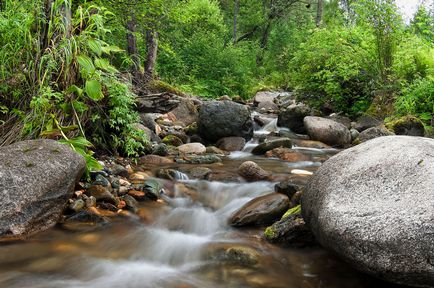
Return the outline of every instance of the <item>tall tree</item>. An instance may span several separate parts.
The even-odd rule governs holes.
[[[318,0],[317,5],[317,9],[316,22],[316,26],[318,27],[322,26],[321,25],[323,14],[323,0]]]
[[[233,43],[236,44],[237,42],[237,31],[238,21],[239,4],[239,0],[234,0],[234,4],[233,27]]]

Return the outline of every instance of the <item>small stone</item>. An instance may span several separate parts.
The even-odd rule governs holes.
[[[267,240],[273,243],[278,243],[293,246],[303,246],[312,245],[315,241],[315,237],[309,229],[300,214],[301,213],[297,213],[292,215],[289,215],[276,222],[265,230],[264,235]]]
[[[123,166],[118,164],[114,164],[111,168],[113,175],[124,177],[128,177],[129,174],[127,169]]]
[[[252,150],[252,154],[258,155],[262,155],[266,153],[267,151],[272,150],[279,147],[284,148],[292,148],[292,143],[291,139],[287,138],[281,138],[279,139],[273,140],[262,143],[257,146]]]
[[[70,209],[76,212],[78,212],[84,209],[86,205],[85,201],[82,200],[82,199],[78,199],[76,200],[72,203],[69,206]]]
[[[129,190],[129,188],[125,186],[121,186],[118,190],[118,195],[122,196],[123,195],[127,194]]]
[[[94,181],[93,180],[92,185],[100,185],[106,187],[110,190],[111,189],[111,185],[108,179],[100,174],[97,174]]]
[[[137,213],[138,209],[138,203],[136,199],[133,196],[129,195],[123,195],[125,196],[121,197],[122,201],[124,201],[126,205],[125,208],[126,209],[134,213]]]
[[[291,149],[285,148],[277,148],[267,152],[265,155],[267,157],[279,158],[280,159],[289,162],[296,162],[309,161],[311,160],[309,156],[300,152]]]
[[[176,159],[176,162],[182,164],[209,164],[218,163],[222,161],[218,156],[210,154],[211,155],[201,155],[189,157],[186,157],[182,159]]]
[[[301,187],[289,181],[282,181],[274,186],[274,188],[275,192],[280,193],[286,195],[290,200],[296,192],[302,189],[301,188]]]
[[[107,188],[101,185],[92,185],[86,192],[87,195],[89,196],[93,196],[98,201],[103,201],[111,203],[116,205],[117,203],[117,201],[115,197],[111,194]]]
[[[257,181],[266,180],[269,178],[270,174],[263,169],[257,164],[255,162],[249,161],[245,161],[247,162],[242,163],[238,169],[238,172],[240,176],[241,176],[248,181]]]
[[[92,196],[89,197],[85,195],[83,195],[85,201],[86,207],[87,208],[95,207],[96,205],[96,198]]]
[[[149,179],[145,181],[143,191],[145,191],[148,198],[152,200],[157,200],[160,196],[161,190],[162,188],[160,182],[154,179]]]
[[[179,146],[178,149],[179,153],[182,154],[203,154],[206,152],[206,148],[203,144],[199,143],[187,143],[189,144],[184,144]]]
[[[126,206],[126,202],[124,200],[120,200],[117,206],[118,209],[124,209]]]
[[[135,199],[139,201],[145,201],[146,199],[146,193],[142,191],[134,190],[129,190],[127,195],[129,195],[133,197]]]

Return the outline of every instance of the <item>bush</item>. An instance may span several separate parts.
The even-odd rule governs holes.
[[[425,124],[431,125],[433,124],[434,110],[434,77],[428,76],[427,78],[419,79],[412,84],[407,87],[404,87],[400,96],[396,100],[395,105],[396,113],[401,116],[409,115],[413,115],[424,121]]]
[[[400,80],[404,80],[410,83],[419,78],[423,78],[429,75],[434,75],[434,49],[431,44],[415,35],[408,35],[398,46],[393,67],[394,77]]]
[[[372,44],[373,40],[372,36],[361,29],[352,27],[348,28],[339,27],[339,29],[323,29],[315,31],[306,42],[302,44],[289,64],[289,72],[291,79],[291,86],[295,87],[303,101],[305,100],[315,107],[320,107],[327,103],[332,105],[335,111],[342,111],[350,115],[365,111],[369,106],[372,99],[371,92],[374,84],[372,79],[375,79],[373,68],[375,62]]]

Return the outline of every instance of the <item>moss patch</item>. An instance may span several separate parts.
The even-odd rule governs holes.
[[[290,209],[282,216],[281,220],[283,220],[287,218],[292,215],[297,214],[301,214],[301,205],[299,205]]]

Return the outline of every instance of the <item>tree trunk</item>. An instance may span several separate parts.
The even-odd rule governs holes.
[[[237,20],[239,8],[239,2],[238,0],[234,0],[234,9],[233,26],[233,44],[235,45],[237,42]]]
[[[133,63],[132,72],[133,76],[138,76],[140,69],[140,60],[137,45],[137,39],[135,34],[137,30],[137,22],[134,13],[131,13],[131,19],[126,22],[126,27],[127,31],[126,35],[127,45],[127,52],[128,54],[131,58]]]
[[[42,26],[43,24],[41,31],[42,31],[40,41],[40,45],[41,51],[44,51],[48,46],[49,38],[48,40],[49,35],[48,34],[51,16],[51,8],[53,4],[54,0],[44,0],[44,5],[43,10],[44,20]]]
[[[323,0],[318,0],[317,7],[316,25],[318,27],[322,26],[321,25],[323,13]]]
[[[147,53],[145,65],[145,71],[148,76],[153,77],[155,73],[155,68],[157,59],[158,47],[158,32],[154,30],[147,30],[146,33],[146,37]]]

